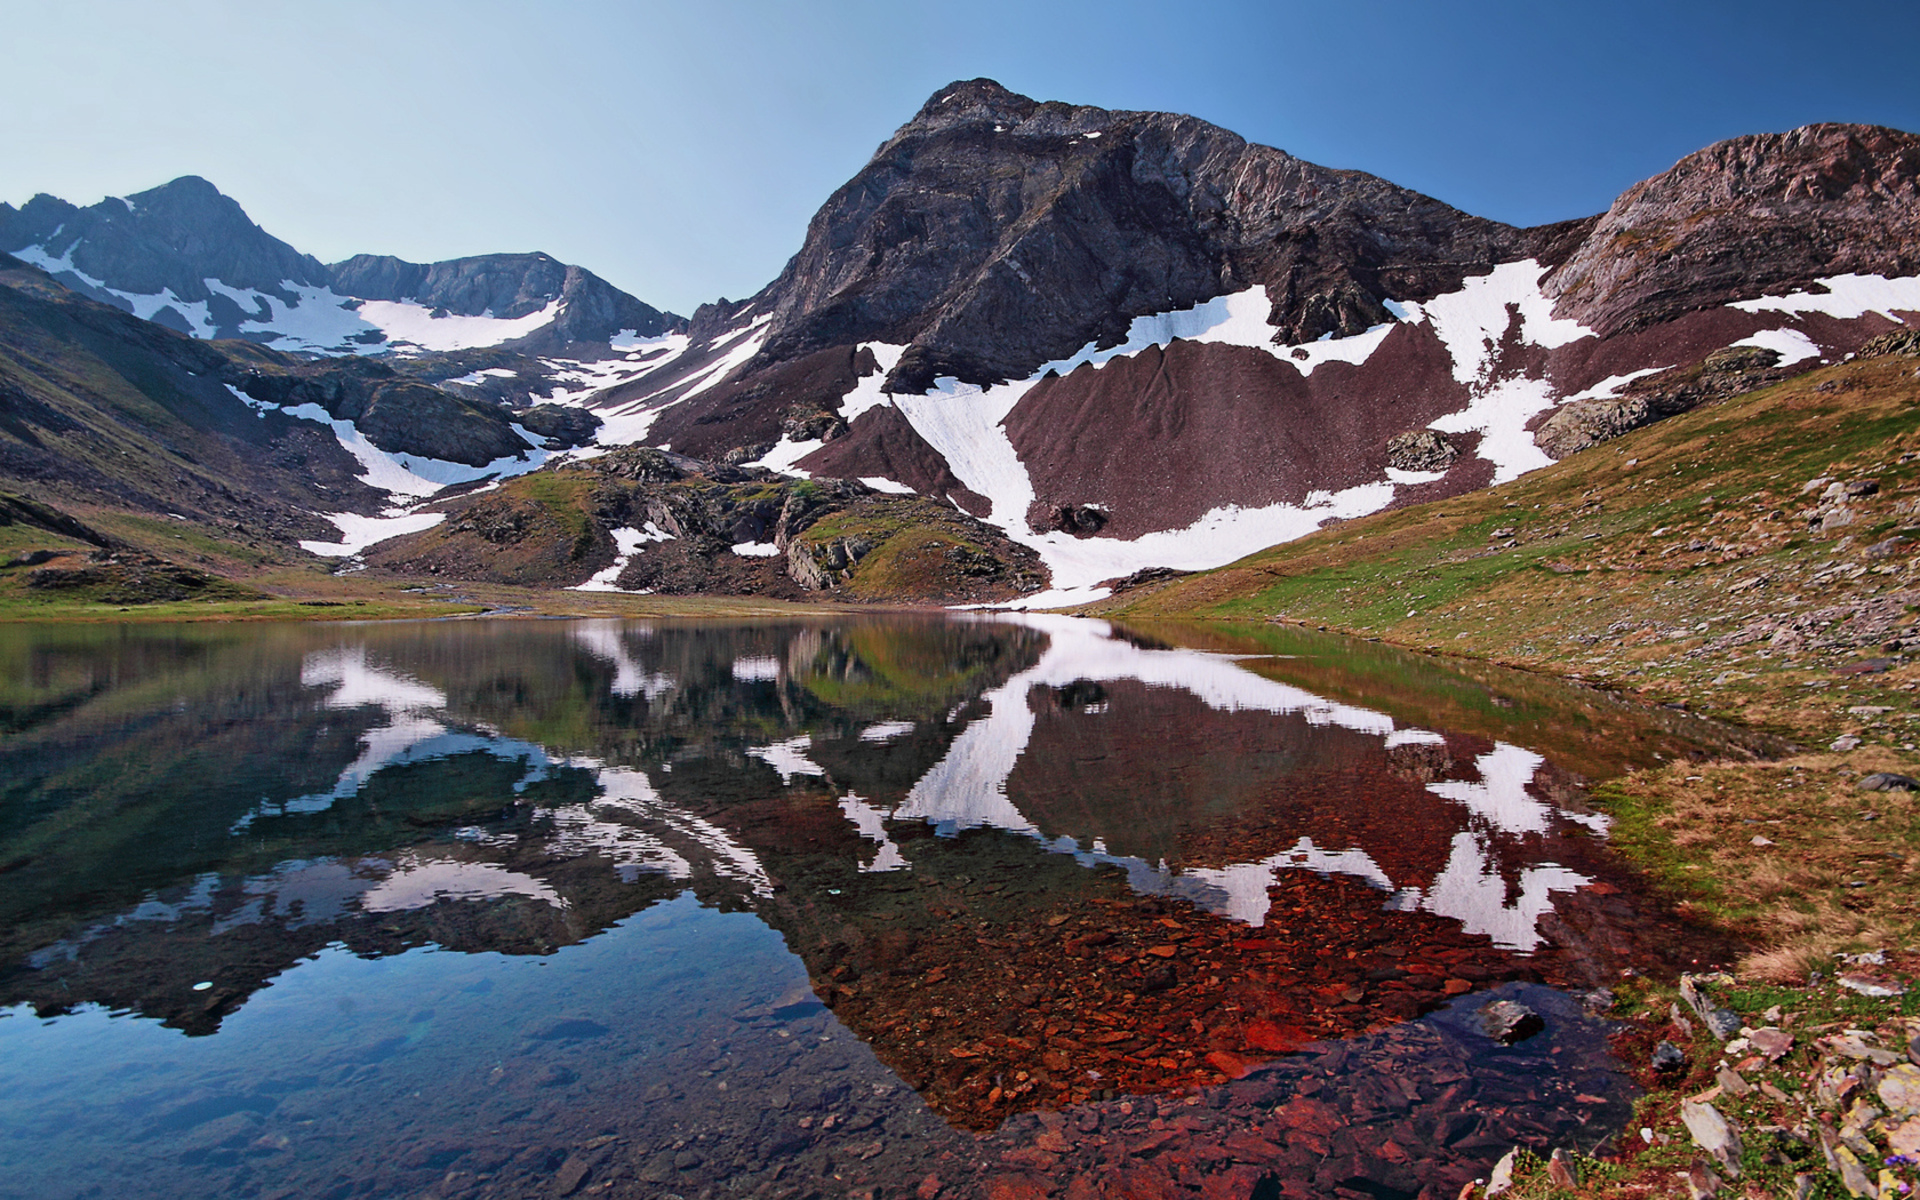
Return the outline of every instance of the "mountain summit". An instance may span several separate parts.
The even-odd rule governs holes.
[[[964,574],[955,537],[1003,566],[997,586],[1022,588],[1046,574],[1048,603],[1083,599],[1142,571],[1207,569],[1335,522],[1505,482],[1646,423],[1850,356],[1874,339],[1920,326],[1920,138],[1896,130],[1837,124],[1732,139],[1691,155],[1591,217],[1527,229],[1484,219],[1363,172],[1322,167],[1191,117],[1034,101],[985,79],[942,87],[820,208],[786,269],[747,301],[715,301],[683,322],[544,254],[500,254],[423,265],[375,255],[324,266],[263,233],[211,185],[192,179],[83,210],[48,197],[0,213],[0,245],[91,296],[200,337],[248,337],[297,356],[256,370],[239,354],[227,365],[243,416],[263,404],[308,421],[322,409],[374,489],[424,499],[442,486],[541,470],[546,456],[570,452],[637,486],[745,488],[681,533],[682,579],[744,579],[726,554],[757,561],[804,588],[862,594],[859,562],[894,516],[814,546],[805,524],[819,513],[753,492],[775,476],[814,477],[846,512],[905,511]],[[497,572],[503,553],[556,527],[531,482],[419,513],[382,560]],[[542,571],[661,582],[628,509],[583,512],[567,562]],[[388,376],[308,358],[386,355]],[[921,518],[965,516],[935,536]],[[429,532],[451,505],[475,511]]]
[[[922,390],[943,374],[974,384],[1018,378],[1087,344],[1118,344],[1135,317],[1185,308],[1219,295],[1265,284],[1268,323],[1294,343],[1358,333],[1389,319],[1384,299],[1422,299],[1456,288],[1467,274],[1548,251],[1562,230],[1523,231],[1475,217],[1362,172],[1325,169],[1191,117],[1036,102],[988,80],[972,80],[937,92],[812,219],[804,246],[768,291],[772,314],[765,352],[790,357],[849,340],[906,344],[889,382],[898,390]]]
[[[239,337],[291,350],[328,354],[460,349],[513,342],[539,353],[563,352],[577,343],[606,343],[620,336],[655,338],[681,323],[585,271],[542,254],[495,254],[425,265],[365,254],[328,267],[265,232],[232,200],[203,178],[188,176],[125,198],[111,197],[84,209],[43,193],[17,211],[0,210],[0,250],[41,267],[78,292],[179,331],[202,337]]]

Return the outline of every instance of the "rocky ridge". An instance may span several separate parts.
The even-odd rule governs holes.
[[[418,305],[428,318],[481,317],[509,324],[553,307],[552,319],[529,329],[506,329],[493,342],[518,342],[529,353],[562,353],[576,343],[605,343],[623,333],[652,339],[682,325],[682,321],[618,290],[583,268],[563,264],[544,254],[493,254],[422,265],[387,256],[360,255],[328,267],[265,232],[231,199],[202,177],[186,176],[125,198],[110,197],[84,209],[50,195],[37,195],[20,209],[0,212],[0,251],[27,257],[82,294],[196,336],[242,338],[271,344],[300,338],[277,328],[303,329],[313,318],[302,307],[354,312],[364,300]],[[390,337],[370,322],[359,333],[334,333],[329,352],[363,353],[380,350]],[[323,311],[320,321],[338,324],[352,317]]]

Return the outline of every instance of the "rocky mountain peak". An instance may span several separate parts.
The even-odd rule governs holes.
[[[110,197],[83,209],[52,196],[38,195],[15,214],[0,214],[0,250],[12,252],[38,246],[51,258],[68,260],[77,276],[65,281],[85,287],[84,278],[101,279],[117,290],[150,295],[171,291],[177,300],[192,303],[212,298],[204,279],[215,278],[231,287],[281,294],[286,283],[323,287],[329,275],[320,263],[270,235],[251,221],[239,204],[200,176],[186,176],[124,198]]]
[[[775,362],[862,340],[907,345],[888,386],[918,392],[942,374],[977,383],[1019,377],[1092,341],[1107,346],[1125,337],[1131,318],[1188,307],[1257,284],[1267,285],[1273,323],[1295,341],[1357,333],[1388,319],[1384,299],[1421,299],[1458,286],[1462,277],[1534,251],[1540,238],[1479,218],[1363,173],[1320,168],[1187,115],[1110,110],[1031,100],[986,79],[941,88],[816,215],[800,252],[758,301],[773,313],[763,357]]]
[[[1783,133],[1735,137],[1686,156],[1668,170],[1628,189],[1608,208],[1584,243],[1546,283],[1561,312],[1604,332],[1645,327],[1683,312],[1756,296],[1815,277],[1850,273],[1920,274],[1920,137],[1887,127],[1817,123]]]

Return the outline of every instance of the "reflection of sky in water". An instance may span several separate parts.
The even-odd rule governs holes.
[[[1086,863],[1119,865],[1138,891],[1180,896],[1221,915],[1258,927],[1267,916],[1267,890],[1285,870],[1353,877],[1388,894],[1384,907],[1446,916],[1504,948],[1529,950],[1542,943],[1536,924],[1553,906],[1553,896],[1587,884],[1587,877],[1549,861],[1514,866],[1527,837],[1551,833],[1561,819],[1604,830],[1604,818],[1562,811],[1528,790],[1545,760],[1532,751],[1501,742],[1475,759],[1476,779],[1426,783],[1427,791],[1460,807],[1463,825],[1426,888],[1397,881],[1361,846],[1318,845],[1310,835],[1266,858],[1214,867],[1170,868],[1047,832],[1022,810],[1007,785],[1035,735],[1036,717],[1029,698],[1034,689],[1130,681],[1185,692],[1216,711],[1294,717],[1380,739],[1384,749],[1446,742],[1438,732],[1399,725],[1384,713],[1330,700],[1246,670],[1236,656],[1191,650],[1143,648],[1120,638],[1103,622],[1031,615],[999,618],[1048,635],[1039,661],[977,698],[981,715],[965,723],[941,756],[890,809],[838,785],[811,756],[813,737],[804,733],[745,750],[791,787],[798,779],[831,789],[844,817],[873,849],[862,871],[910,870],[912,864],[887,831],[889,821],[921,820],[947,834],[985,826],[1028,836]],[[708,874],[764,898],[774,889],[760,858],[718,825],[663,800],[646,772],[579,755],[565,757],[481,727],[457,728],[442,690],[372,658],[363,644],[308,654],[299,676],[325,710],[379,709],[386,720],[360,737],[361,751],[328,791],[261,804],[234,825],[236,834],[265,818],[319,812],[355,795],[382,769],[476,753],[523,765],[516,793],[567,768],[590,773],[597,794],[589,801],[540,807],[538,834],[459,833],[478,850],[535,838],[542,852],[562,858],[601,855],[625,881],[647,872],[685,881]],[[246,882],[250,904],[222,918],[223,927],[269,917],[298,924],[326,920],[348,911],[391,912],[451,900],[515,896],[565,908],[552,884],[497,864],[413,851],[388,859],[294,861]],[[612,694],[657,701],[683,685],[637,658],[634,644],[655,641],[653,628],[592,620],[569,627],[575,646],[613,669]],[[782,679],[782,659],[763,653],[737,655],[725,670],[733,684],[748,688]],[[883,746],[914,733],[914,722],[883,719],[860,728],[855,745]],[[169,919],[207,899],[195,893],[171,906],[152,901],[121,919]],[[1103,702],[1081,707],[1086,716],[1106,711]]]

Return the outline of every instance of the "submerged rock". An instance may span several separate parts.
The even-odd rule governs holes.
[[[1508,1000],[1497,1000],[1483,1007],[1481,1014],[1481,1024],[1487,1035],[1504,1044],[1514,1044],[1541,1032],[1546,1024],[1539,1014],[1524,1005]]]

